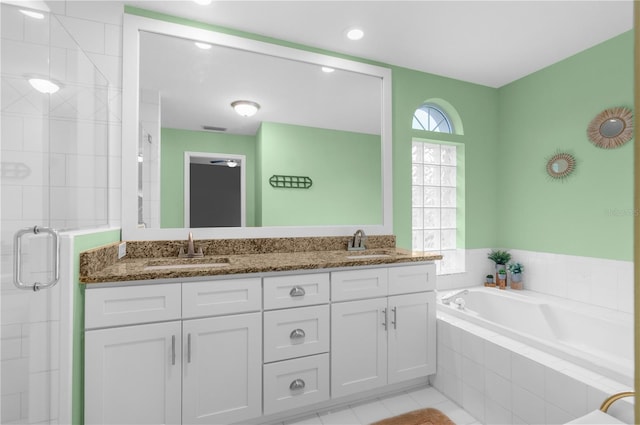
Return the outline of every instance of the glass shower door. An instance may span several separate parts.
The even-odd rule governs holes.
[[[69,421],[71,400],[71,311],[70,294],[75,283],[72,279],[70,253],[63,254],[61,279],[56,285],[50,285],[58,274],[54,235],[45,229],[58,228],[63,241],[68,230],[107,225],[107,172],[108,166],[109,84],[54,15],[46,12],[29,10],[1,3],[1,131],[0,181],[1,185],[0,274],[1,412],[0,423],[63,423]],[[29,80],[35,78],[53,81],[59,89],[52,93],[40,92]],[[17,241],[21,260],[14,271],[16,246]],[[28,289],[18,289],[13,281],[22,282]],[[41,290],[33,291],[35,282],[44,284]]]

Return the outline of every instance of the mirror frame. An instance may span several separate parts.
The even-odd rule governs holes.
[[[552,179],[561,180],[567,178],[575,169],[576,161],[574,156],[568,153],[564,152],[558,152],[548,159],[546,165],[546,169],[547,173]],[[552,166],[559,160],[565,161],[567,164],[567,168],[561,171],[555,171]]]
[[[632,113],[631,109],[623,107],[616,107],[603,110],[592,119],[587,128],[587,135],[590,141],[597,147],[605,149],[612,149],[620,147],[629,141],[633,136],[633,126]],[[602,134],[600,130],[604,123],[612,119],[620,120],[624,126],[618,134],[610,137]]]
[[[264,42],[218,32],[125,13],[123,25],[123,96],[122,119],[122,189],[121,210],[122,240],[185,240],[189,231],[193,232],[193,236],[198,239],[214,239],[327,236],[343,236],[352,235],[356,229],[360,228],[370,235],[393,235],[392,202],[392,144],[391,69],[294,48]],[[315,64],[328,66],[381,78],[382,101],[381,114],[382,225],[287,226],[216,228],[139,228],[137,221],[137,184],[130,184],[137,181],[137,158],[139,107],[139,85],[140,31],[149,32],[183,38]]]

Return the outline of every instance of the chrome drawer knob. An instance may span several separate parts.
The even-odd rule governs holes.
[[[292,340],[303,338],[306,336],[304,330],[300,329],[294,329],[290,334],[290,339],[294,339]]]
[[[305,388],[305,384],[304,380],[300,379],[295,379],[297,380],[292,381],[289,388],[292,391],[300,390]]]
[[[305,295],[305,289],[299,286],[295,286],[291,289],[290,294],[290,296],[293,297],[301,297]]]

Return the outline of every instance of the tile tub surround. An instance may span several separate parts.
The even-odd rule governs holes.
[[[604,399],[613,393],[632,390],[629,387],[550,355],[465,321],[438,312],[437,331],[438,348],[437,373],[431,383],[445,395],[460,405],[482,423],[493,424],[562,424],[598,408]],[[633,404],[626,398],[614,404],[609,413],[628,423],[633,423]]]
[[[121,260],[117,260],[118,242],[109,245],[81,253],[80,258],[80,281],[84,283],[92,283],[197,277],[202,276],[222,275],[342,267],[400,263],[437,260],[443,257],[437,254],[406,251],[395,247],[395,236],[369,236],[367,240],[367,251],[347,251],[346,247],[351,237],[281,238],[202,240],[194,240],[196,250],[202,248],[205,255],[204,262],[208,258],[214,263],[222,257],[229,260],[229,265],[217,268],[197,267],[183,269],[145,270],[150,262],[176,257],[181,247],[186,249],[186,241],[127,241],[127,255]],[[353,255],[364,255],[381,252],[389,256],[360,259],[347,258]]]

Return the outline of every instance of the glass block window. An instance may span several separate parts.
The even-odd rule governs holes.
[[[464,271],[464,251],[458,248],[458,226],[457,222],[459,215],[457,202],[458,188],[458,178],[457,149],[456,145],[417,141],[413,141],[412,148],[412,249],[416,251],[425,251],[443,253],[444,259],[435,263],[438,265],[438,274],[450,274]]]
[[[418,108],[414,113],[412,125],[412,129],[446,133],[452,134],[454,129],[450,119],[444,111],[434,104],[429,103],[425,103]]]

